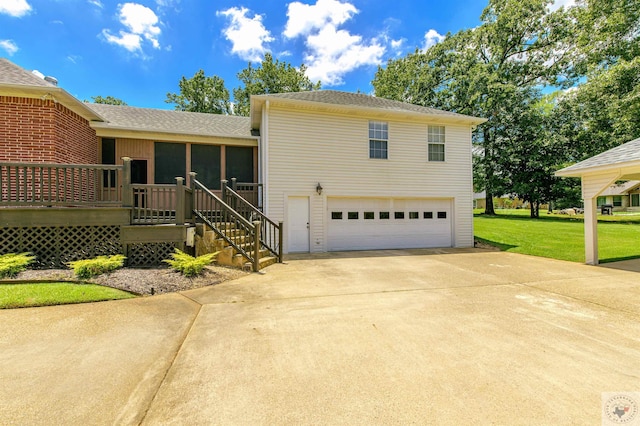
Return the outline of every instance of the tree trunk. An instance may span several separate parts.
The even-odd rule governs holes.
[[[532,201],[530,204],[530,217],[533,218],[538,218],[539,216],[539,202],[537,201]]]
[[[495,215],[495,213],[493,201],[493,195],[487,192],[485,200],[486,204],[485,209],[485,214],[488,215]]]

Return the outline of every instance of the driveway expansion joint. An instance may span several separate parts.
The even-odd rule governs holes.
[[[202,310],[203,305],[188,297],[181,294],[182,296],[198,305],[198,310],[193,317],[188,329],[184,334],[180,342],[178,347],[170,361],[163,375],[162,379],[159,383],[153,395],[143,413],[138,424],[139,425],[143,424],[151,408],[156,400],[159,391],[165,383],[169,372],[173,367],[184,346],[184,345],[192,330]]]

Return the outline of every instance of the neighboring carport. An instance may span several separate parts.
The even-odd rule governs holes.
[[[597,216],[597,196],[618,180],[640,180],[640,138],[638,138],[566,168],[559,170],[555,174],[562,177],[580,177],[582,181],[582,195],[584,202],[585,256],[586,264],[598,265]]]

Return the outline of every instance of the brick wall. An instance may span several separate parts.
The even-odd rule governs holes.
[[[55,143],[56,151],[56,155],[60,162],[76,164],[95,164],[99,162],[98,149],[98,139],[95,131],[89,125],[88,121],[60,104],[56,104],[54,113],[56,126]]]
[[[0,96],[0,162],[35,162],[76,163],[89,164],[98,162],[98,153],[97,138],[94,130],[90,128],[88,121],[71,111],[61,104],[50,100],[16,97]]]

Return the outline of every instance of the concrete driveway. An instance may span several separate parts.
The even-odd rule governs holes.
[[[583,265],[501,252],[450,249],[343,253],[301,256],[252,275],[216,286],[169,295],[95,304],[0,311],[0,423],[5,424],[364,424],[601,424],[601,392],[640,390],[640,274],[633,271]]]

